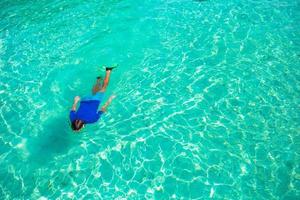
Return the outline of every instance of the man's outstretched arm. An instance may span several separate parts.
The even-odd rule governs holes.
[[[112,101],[112,100],[117,96],[114,95],[110,96],[110,97],[106,103],[102,106],[101,110],[102,112],[106,112],[108,106],[110,105]]]
[[[70,110],[75,111],[76,111],[77,105],[80,100],[80,98],[81,97],[77,96],[74,98],[73,106],[72,104],[72,109]]]

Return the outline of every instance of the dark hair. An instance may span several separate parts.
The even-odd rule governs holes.
[[[74,120],[71,125],[71,127],[74,131],[78,131],[79,130],[83,127],[84,123],[82,120],[76,119],[78,120]]]

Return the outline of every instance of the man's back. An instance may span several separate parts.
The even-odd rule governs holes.
[[[92,123],[97,122],[103,112],[102,111],[98,111],[98,108],[101,102],[97,100],[89,100],[87,101],[81,101],[80,104],[79,108],[76,113],[76,111],[71,111],[70,114],[70,121],[72,122],[77,119],[79,119],[83,121],[85,124]]]

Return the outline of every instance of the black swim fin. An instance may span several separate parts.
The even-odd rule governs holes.
[[[106,71],[111,70],[112,70],[118,66],[116,63],[115,65],[114,65],[111,67],[106,67]]]

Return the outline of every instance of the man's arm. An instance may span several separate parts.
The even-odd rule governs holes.
[[[116,96],[114,95],[112,95],[108,100],[102,107],[101,110],[102,112],[106,112],[107,108],[111,103],[112,101]]]
[[[72,104],[72,109],[70,110],[75,111],[76,111],[77,105],[77,104],[80,100],[80,97],[78,96],[77,95],[74,99],[73,106]]]

